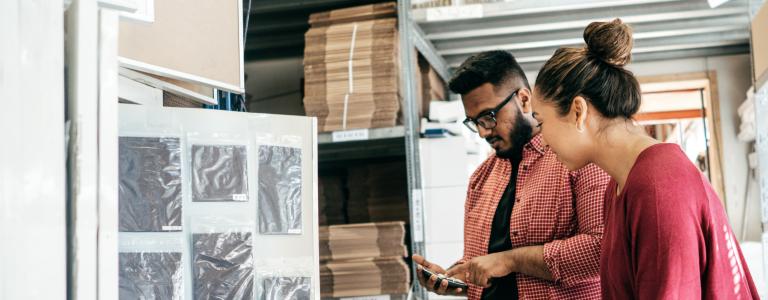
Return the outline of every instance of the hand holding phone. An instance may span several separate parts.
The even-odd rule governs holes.
[[[431,278],[434,274],[438,279],[434,287],[438,287],[442,282],[444,280],[448,282],[448,289],[460,289],[465,290],[469,287],[466,283],[456,278],[447,277],[443,274],[438,274],[431,271],[423,266],[420,266],[421,271],[424,278]]]
[[[466,287],[462,288],[461,283],[455,282],[450,288],[449,285],[450,281],[445,279],[449,278],[445,275],[448,271],[436,264],[428,261],[422,256],[418,254],[412,255],[413,262],[417,264],[416,277],[418,278],[420,285],[429,291],[441,295],[465,295],[467,291]]]

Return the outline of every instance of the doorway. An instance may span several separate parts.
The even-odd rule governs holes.
[[[636,121],[644,126],[649,135],[663,142],[678,144],[692,162],[709,180],[722,201],[726,201],[724,189],[722,166],[721,134],[715,72],[706,72],[644,77],[639,78],[643,95],[640,111],[635,117]]]

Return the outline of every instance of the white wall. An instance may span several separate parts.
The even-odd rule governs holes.
[[[301,79],[304,75],[303,68],[303,60],[300,56],[295,58],[286,58],[270,60],[253,61],[245,64],[245,71],[248,76],[246,83],[246,93],[252,95],[253,99],[259,99],[249,103],[249,111],[254,112],[295,115],[304,115],[301,94]],[[282,95],[277,97],[271,97],[276,95]]]

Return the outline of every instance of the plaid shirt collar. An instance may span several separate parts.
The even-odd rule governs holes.
[[[524,159],[532,154],[539,154],[535,156],[537,158],[543,155],[547,152],[548,148],[541,134],[537,134],[526,144],[524,145],[523,158]]]
[[[533,150],[537,152],[542,155],[544,155],[548,149],[548,145],[545,143],[541,134],[538,134],[532,138],[525,146],[524,149],[527,150]]]

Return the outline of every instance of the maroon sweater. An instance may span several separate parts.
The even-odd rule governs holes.
[[[708,182],[676,144],[657,144],[646,149],[638,157],[628,176],[625,186],[620,195],[616,196],[617,183],[612,180],[606,191],[605,211],[606,221],[601,250],[601,281],[603,298],[611,299],[760,299],[721,202]]]

